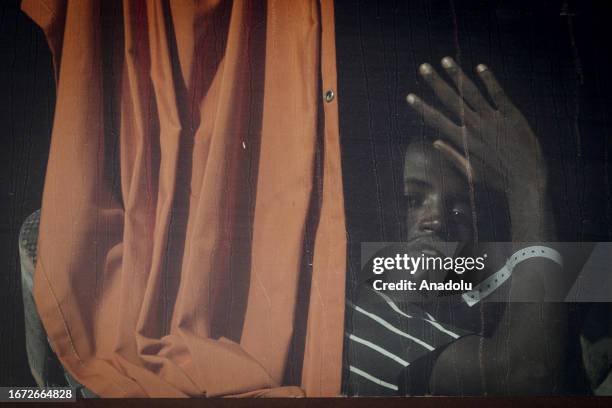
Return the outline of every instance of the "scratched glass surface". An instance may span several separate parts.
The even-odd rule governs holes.
[[[352,303],[358,289],[362,242],[400,242],[410,238],[410,209],[419,202],[411,183],[407,192],[405,176],[406,152],[411,144],[419,148],[441,139],[435,154],[470,151],[474,139],[488,137],[479,150],[472,151],[470,170],[464,169],[467,184],[460,214],[465,217],[464,228],[474,240],[509,240],[536,224],[535,237],[564,242],[612,242],[611,130],[612,80],[609,74],[612,58],[607,42],[612,8],[596,1],[464,1],[454,0],[375,1],[337,0],[335,4],[340,127],[348,239],[347,298]],[[53,115],[55,93],[51,57],[41,31],[19,9],[19,1],[5,1],[0,12],[2,127],[1,240],[5,268],[0,276],[0,362],[0,386],[34,386],[25,350],[24,321],[18,241],[19,231],[26,218],[40,207]],[[582,393],[612,394],[612,320],[610,303],[583,303],[567,310],[565,321],[573,335],[572,342],[562,346],[576,373],[584,369]],[[492,351],[484,337],[451,355],[446,368],[464,376],[450,376],[457,381],[446,381],[445,371],[433,371],[430,384],[412,384],[410,378],[432,371],[432,360],[421,359],[404,372],[404,393],[479,394],[496,393],[522,394],[531,391],[513,387],[507,376],[512,366],[488,367]],[[513,217],[508,196],[533,180],[529,169],[546,182],[546,190],[534,189],[546,203],[535,223]],[[500,343],[494,352],[529,359],[542,348],[553,352],[561,346],[554,339],[534,336],[534,348],[516,352],[511,343]],[[475,67],[484,64],[488,73],[493,73],[506,99],[497,99]],[[305,233],[305,266],[311,261],[315,223],[308,224]],[[485,319],[486,310],[478,308],[474,332],[498,329]],[[466,75],[456,85],[451,72],[441,64],[444,57],[450,57],[453,69],[462,69]],[[452,102],[436,93],[444,82],[462,98]],[[533,333],[546,310],[535,307],[533,325],[523,325]],[[511,107],[502,116],[485,108],[498,108],[497,102]],[[555,378],[551,388],[561,390],[568,378]],[[471,365],[455,356],[473,351]],[[519,147],[511,138],[519,127],[523,143]],[[427,116],[419,102],[428,104],[437,114]],[[348,307],[347,328],[357,322]],[[440,170],[425,165],[425,178]],[[461,129],[449,130],[440,115]],[[473,82],[477,92],[470,94],[465,80]],[[287,372],[299,372],[301,363],[296,362]],[[438,87],[432,85],[432,73],[439,76]],[[497,380],[503,389],[487,389]],[[537,153],[532,148],[534,139],[540,144]],[[525,230],[512,231],[521,221]],[[412,107],[406,100],[409,94],[414,95]],[[485,375],[468,375],[472,369]],[[502,152],[504,160],[493,160]],[[523,202],[514,196],[515,206]]]

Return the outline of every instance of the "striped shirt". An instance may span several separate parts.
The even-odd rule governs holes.
[[[451,320],[460,326],[452,325],[432,315],[415,303],[400,302],[394,295],[373,290],[370,285],[361,285],[354,302],[347,301],[346,350],[344,367],[345,371],[345,392],[349,395],[378,396],[411,394],[411,389],[408,384],[425,380],[423,376],[429,376],[420,369],[411,371],[408,367],[433,357],[451,343],[464,336],[479,333],[479,328],[465,324],[465,318],[475,320],[474,311],[460,304],[448,306],[441,315],[453,317],[453,312],[458,312],[459,316]],[[422,378],[408,378],[412,375]]]

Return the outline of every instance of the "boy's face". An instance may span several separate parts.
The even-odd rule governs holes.
[[[406,221],[407,240],[415,252],[436,256],[441,255],[441,242],[456,242],[463,243],[473,241],[474,237],[474,216],[470,203],[470,187],[465,176],[436,150],[431,144],[423,143],[414,143],[409,146],[405,155],[403,186],[407,207]]]

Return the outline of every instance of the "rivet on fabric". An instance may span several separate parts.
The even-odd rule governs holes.
[[[325,94],[325,100],[327,103],[332,102],[335,96],[334,91],[331,89],[329,89]]]

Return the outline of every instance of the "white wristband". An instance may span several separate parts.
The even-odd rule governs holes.
[[[520,263],[527,259],[536,257],[548,259],[563,267],[563,260],[561,254],[557,251],[549,247],[539,246],[531,246],[522,249],[516,252],[507,260],[506,264],[495,273],[490,276],[474,287],[474,289],[463,294],[462,296],[467,305],[471,307],[488,296],[505,282],[511,275],[514,268]]]

